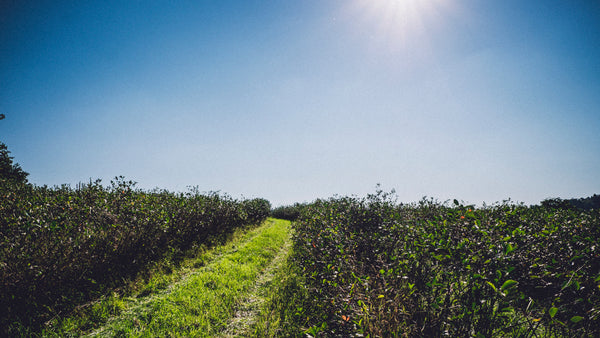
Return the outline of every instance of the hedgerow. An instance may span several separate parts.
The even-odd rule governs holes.
[[[281,206],[274,208],[271,212],[271,217],[292,221],[294,221],[300,217],[301,210],[306,204],[296,203],[292,205]]]
[[[600,336],[600,212],[538,206],[526,206],[507,202],[481,208],[462,204],[455,200],[453,204],[424,199],[417,204],[406,205],[398,204],[387,194],[380,192],[365,198],[346,197],[315,201],[303,209],[300,218],[294,224],[294,245],[292,261],[302,273],[309,301],[298,305],[296,316],[304,332],[312,335],[389,337],[396,336],[449,337],[552,336]]]
[[[184,193],[174,193],[162,190],[147,192],[135,188],[135,183],[120,177],[111,182],[109,187],[102,186],[100,181],[82,185],[74,189],[67,186],[48,188],[6,180],[0,181],[0,307],[2,311],[0,322],[4,335],[8,335],[17,327],[37,327],[53,317],[63,314],[109,289],[120,286],[126,278],[130,278],[146,268],[149,263],[168,256],[173,258],[194,246],[220,239],[236,228],[261,223],[270,213],[270,203],[262,199],[237,201],[225,195],[214,193],[202,194],[195,190]]]

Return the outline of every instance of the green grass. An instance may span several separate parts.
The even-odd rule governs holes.
[[[310,309],[312,302],[306,290],[303,277],[297,266],[292,263],[289,259],[293,254],[291,249],[287,251],[282,263],[276,271],[275,275],[269,288],[264,290],[264,295],[265,299],[261,307],[261,309],[250,331],[252,337],[304,337],[307,323],[306,318],[306,314]]]
[[[84,334],[101,337],[110,336],[144,337],[165,336],[178,337],[228,335],[234,335],[240,333],[225,331],[233,323],[241,321],[252,321],[272,278],[272,274],[281,264],[289,246],[290,225],[288,221],[269,219],[259,227],[244,233],[238,233],[232,241],[185,262],[182,268],[167,274],[158,274],[142,287],[137,294],[129,297],[121,297],[116,294],[97,303],[89,305],[90,309],[85,317],[65,319],[57,323],[57,329],[45,331],[45,336],[78,336]],[[99,328],[93,329],[93,323],[107,323]],[[249,325],[238,325],[239,330],[248,330]],[[249,310],[247,303],[253,303]]]

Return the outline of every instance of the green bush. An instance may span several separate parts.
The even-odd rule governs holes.
[[[305,204],[295,203],[296,204],[285,206],[281,206],[274,208],[271,212],[271,216],[275,218],[288,220],[291,221],[295,221],[300,217],[301,211]]]
[[[134,276],[151,262],[169,255],[174,257],[195,245],[221,238],[239,227],[262,222],[268,215],[271,205],[265,200],[237,201],[217,193],[201,194],[194,190],[184,194],[161,191],[144,192],[135,188],[135,183],[121,177],[111,182],[111,187],[104,187],[97,181],[72,189],[67,186],[52,188],[22,184],[14,181],[6,181],[0,186],[0,306],[3,312],[0,324],[8,335],[15,322],[27,327],[36,327],[59,313],[63,313],[111,288],[121,285],[123,280]]]
[[[13,163],[13,157],[10,156],[10,152],[7,147],[4,143],[0,142],[0,183],[3,184],[7,181],[9,181],[26,184],[27,182],[27,177],[29,174],[21,169],[20,165],[16,163]]]
[[[271,206],[270,202],[264,199],[256,198],[257,199],[247,200],[242,202],[242,206],[246,215],[248,223],[259,223],[266,219],[270,215]]]
[[[455,202],[451,205],[425,199],[414,205],[397,205],[385,194],[379,193],[363,199],[345,197],[317,201],[305,207],[298,221],[294,223],[294,262],[303,273],[307,291],[314,306],[298,315],[309,319],[305,332],[314,335],[349,336],[359,334],[374,336],[474,336],[478,337],[507,336],[600,336],[600,212],[537,206],[528,207],[506,203],[478,209]]]

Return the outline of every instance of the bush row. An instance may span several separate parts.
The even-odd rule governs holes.
[[[4,180],[0,186],[0,306],[3,312],[0,322],[0,327],[7,328],[16,322],[26,326],[36,326],[54,316],[88,300],[106,288],[118,286],[126,278],[134,276],[151,262],[169,255],[176,256],[195,245],[219,239],[236,228],[262,222],[270,214],[270,203],[262,199],[238,201],[216,193],[202,194],[195,190],[184,193],[173,193],[166,191],[145,192],[135,188],[135,183],[120,177],[111,182],[111,186],[105,188],[97,181],[72,189],[67,186],[51,188],[16,183]]]
[[[271,212],[271,217],[292,221],[296,220],[300,217],[301,211],[307,204],[294,203],[296,204],[290,205],[281,206],[274,208]]]
[[[397,336],[450,337],[537,336],[600,336],[600,212],[504,203],[477,209],[457,202],[452,204],[426,200],[410,205],[396,204],[390,195],[380,192],[363,199],[346,197],[317,201],[303,208],[301,216],[294,224],[294,262],[303,273],[310,301],[297,307],[297,315],[305,325],[305,332],[312,335],[323,334],[327,336]]]

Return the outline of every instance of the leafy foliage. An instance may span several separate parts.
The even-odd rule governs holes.
[[[245,200],[241,202],[243,210],[246,214],[245,217],[247,222],[253,224],[258,224],[265,220],[270,215],[271,205],[269,201],[265,199],[259,198],[249,200]]]
[[[24,184],[27,183],[27,177],[29,174],[22,170],[19,164],[13,162],[13,157],[10,156],[10,152],[7,147],[4,143],[0,142],[0,183],[3,183],[7,181],[10,181]]]
[[[263,222],[271,211],[269,202],[262,199],[238,201],[216,193],[200,194],[196,189],[184,194],[165,191],[144,192],[135,188],[135,183],[120,177],[112,181],[110,187],[103,187],[99,181],[79,186],[75,189],[65,186],[52,188],[21,184],[14,181],[5,181],[0,187],[0,306],[3,310],[0,325],[8,335],[14,322],[27,327],[35,327],[50,319],[54,315],[66,311],[93,298],[109,288],[119,286],[123,280],[140,272],[151,262],[169,256],[175,258],[193,246],[218,240],[240,227]]]
[[[294,221],[300,217],[301,210],[305,207],[305,204],[295,203],[296,204],[286,206],[282,206],[275,208],[271,211],[271,217],[292,221]]]
[[[594,194],[593,196],[585,198],[574,199],[570,199],[550,198],[545,200],[541,202],[541,205],[547,208],[570,209],[581,209],[585,210],[600,209],[600,195]]]
[[[303,330],[311,335],[344,336],[364,335],[377,336],[472,336],[481,337],[504,336],[600,336],[600,212],[542,206],[528,206],[503,203],[478,209],[455,201],[452,205],[425,199],[413,205],[397,205],[388,194],[379,192],[363,199],[345,197],[316,201],[303,209],[300,218],[294,224],[294,262],[302,272],[313,307],[298,314],[299,318],[308,318]]]

